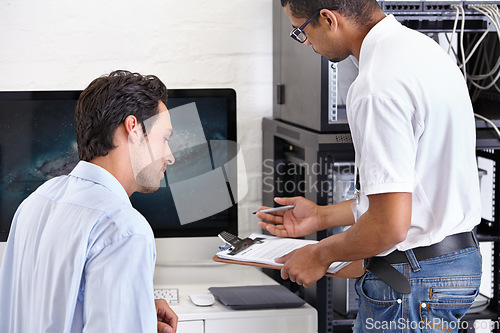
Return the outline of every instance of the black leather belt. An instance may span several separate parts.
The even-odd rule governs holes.
[[[372,257],[365,260],[365,268],[371,272],[382,280],[396,291],[400,293],[407,294],[411,293],[411,288],[408,279],[390,264],[410,263],[407,254],[403,251],[396,250],[385,256],[379,257]],[[440,242],[429,246],[419,247],[412,249],[416,259],[419,261],[437,257],[471,247],[478,247],[475,238],[472,232],[466,232],[448,236]]]

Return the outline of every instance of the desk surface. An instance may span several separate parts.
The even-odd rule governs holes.
[[[167,288],[179,288],[179,304],[171,306],[178,316],[180,321],[207,319],[224,319],[230,316],[242,319],[256,317],[274,319],[282,317],[293,322],[293,318],[307,318],[309,327],[313,326],[317,328],[317,310],[308,304],[298,308],[288,309],[258,310],[232,310],[217,301],[210,307],[196,307],[189,299],[189,294],[200,293],[208,293],[208,287],[238,286],[251,285],[270,285],[278,283],[255,267],[225,264],[210,261],[190,264],[156,266],[154,284],[156,289]],[[317,330],[310,330],[311,333]]]

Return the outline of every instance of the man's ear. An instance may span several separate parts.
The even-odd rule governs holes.
[[[320,19],[323,19],[323,23],[324,22],[329,25],[329,29],[335,31],[337,30],[339,22],[337,16],[338,14],[334,11],[327,9],[322,9],[320,12]]]
[[[129,140],[135,141],[140,139],[142,136],[142,127],[140,123],[138,122],[136,117],[132,115],[128,115],[123,123],[124,128],[128,136]]]

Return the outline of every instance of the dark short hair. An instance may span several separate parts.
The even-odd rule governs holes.
[[[89,161],[98,156],[106,156],[114,147],[113,138],[115,131],[125,120],[130,115],[135,116],[144,129],[144,121],[159,113],[158,105],[159,101],[166,103],[167,95],[167,88],[158,77],[151,75],[144,76],[140,74],[123,70],[119,70],[93,80],[90,84],[80,95],[75,111],[75,127],[77,139],[78,152],[80,160]]]
[[[290,9],[293,16],[299,18],[308,18],[313,16],[318,11],[322,9],[329,9],[338,11],[342,15],[353,20],[359,24],[364,25],[370,21],[370,15],[375,10],[380,8],[376,0],[281,0],[281,4],[284,8],[288,4],[290,4]],[[317,23],[317,18],[310,22],[315,26]]]

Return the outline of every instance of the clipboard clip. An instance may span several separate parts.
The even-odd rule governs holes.
[[[234,255],[238,253],[252,245],[255,244],[261,243],[262,238],[257,238],[253,239],[249,238],[242,239],[228,232],[224,231],[218,235],[220,239],[224,241],[227,246],[219,248],[222,250],[226,250],[231,249],[228,255]]]

